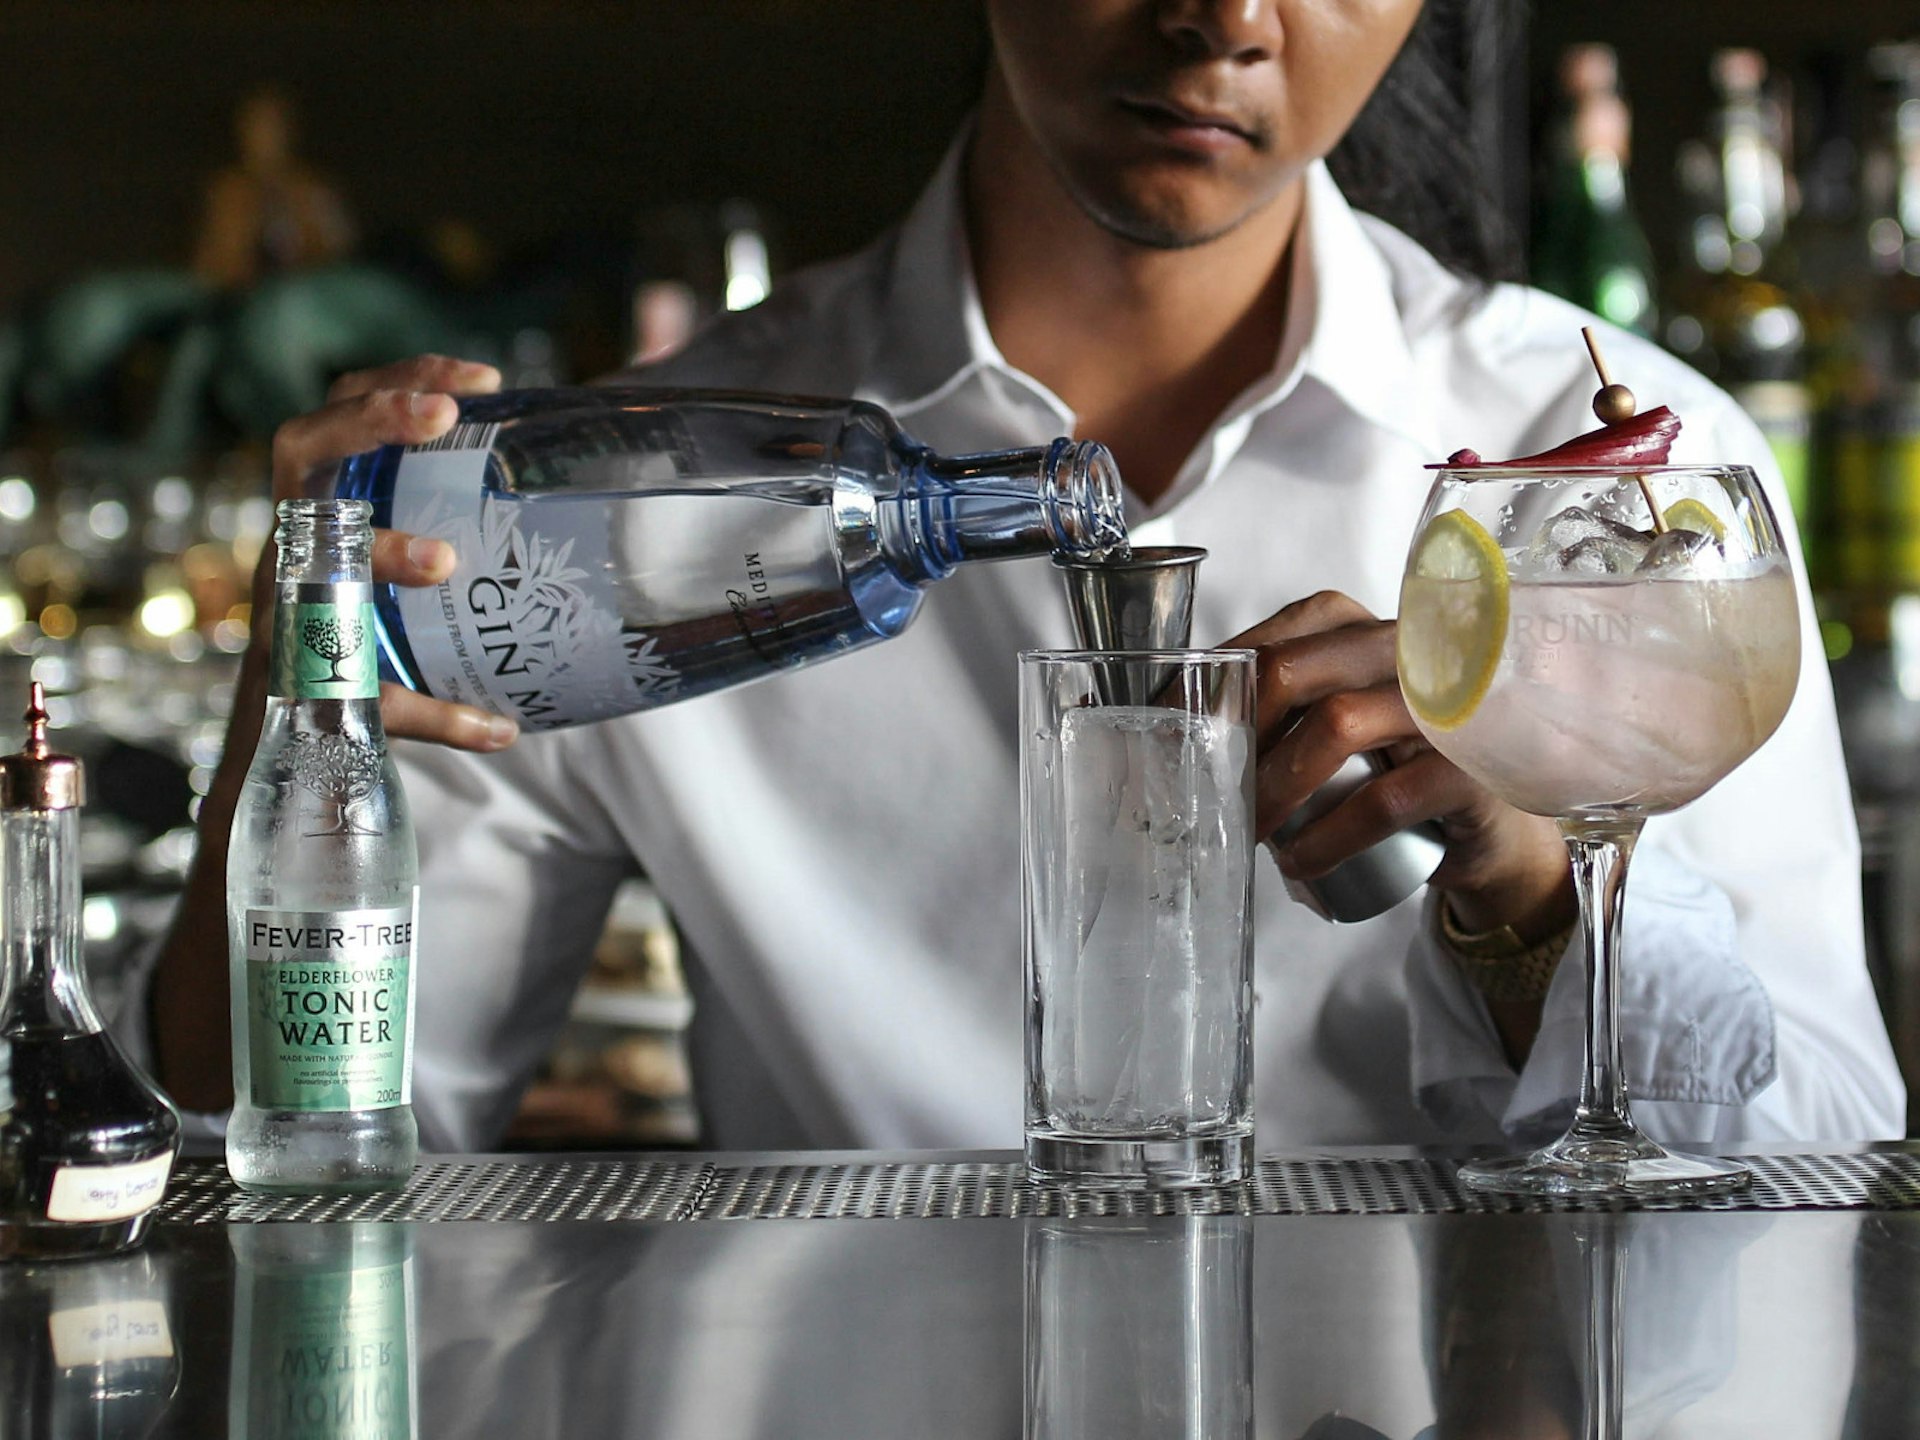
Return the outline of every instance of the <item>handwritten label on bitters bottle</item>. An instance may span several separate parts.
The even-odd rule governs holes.
[[[144,1160],[123,1165],[63,1166],[56,1171],[48,1201],[47,1214],[50,1221],[89,1223],[122,1219],[141,1214],[157,1203],[163,1194],[173,1158],[171,1149]]]
[[[126,1299],[52,1311],[48,1325],[55,1366],[62,1369],[104,1365],[143,1359],[171,1359],[174,1353],[165,1305],[156,1299]]]

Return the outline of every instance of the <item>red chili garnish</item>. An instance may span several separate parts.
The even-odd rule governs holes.
[[[1469,448],[1455,452],[1445,464],[1450,467],[1527,468],[1595,466],[1614,467],[1662,465],[1668,462],[1671,447],[1681,428],[1681,421],[1669,408],[1663,406],[1584,434],[1546,451],[1506,461],[1485,461]]]

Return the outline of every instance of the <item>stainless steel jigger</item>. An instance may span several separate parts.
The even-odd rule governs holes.
[[[1208,553],[1197,547],[1135,547],[1127,558],[1093,562],[1056,556],[1054,562],[1065,574],[1072,616],[1081,648],[1108,652],[1187,649],[1191,630],[1193,596],[1197,565]],[[1154,700],[1161,678],[1137,666],[1097,668],[1094,678],[1103,704],[1145,705]]]
[[[1070,609],[1081,646],[1093,650],[1185,649],[1190,643],[1193,598],[1198,565],[1208,552],[1198,547],[1136,547],[1126,559],[1099,561],[1054,559],[1066,577]],[[1429,822],[1394,833],[1314,881],[1285,880],[1288,894],[1325,919],[1344,923],[1370,919],[1406,899],[1430,878],[1444,856],[1444,839],[1437,824]],[[1383,754],[1372,752],[1352,756],[1275,833],[1268,844],[1285,841],[1389,765]],[[1157,688],[1151,676],[1128,677],[1117,672],[1095,678],[1105,704],[1147,704]]]

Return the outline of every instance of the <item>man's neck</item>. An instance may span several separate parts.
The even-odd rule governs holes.
[[[1304,183],[1299,181],[1227,234],[1188,249],[1157,249],[1117,236],[1095,222],[1066,190],[1005,107],[987,103],[982,112],[965,172],[969,235],[976,280],[988,327],[1006,360],[1053,390],[1075,412],[1080,437],[1101,440],[1114,450],[1129,488],[1150,503],[1168,491],[1189,453],[1228,405],[1274,364],[1285,322],[1290,265],[1285,263],[1301,211]]]

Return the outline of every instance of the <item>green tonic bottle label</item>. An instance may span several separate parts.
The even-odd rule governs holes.
[[[252,1104],[262,1109],[351,1112],[410,1104],[412,1029],[412,963],[418,894],[409,906],[327,911],[294,911],[248,908],[244,918]]]
[[[276,606],[270,682],[271,695],[290,698],[363,699],[378,696],[378,672],[371,586],[357,581],[330,585],[300,584],[281,592]]]

